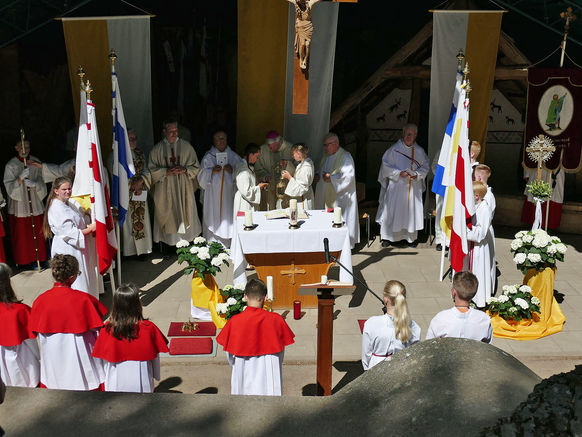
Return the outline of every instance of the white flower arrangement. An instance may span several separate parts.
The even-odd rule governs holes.
[[[209,242],[202,237],[196,237],[192,245],[185,240],[180,240],[176,246],[178,255],[178,263],[187,262],[188,266],[184,270],[184,274],[188,275],[193,272],[203,279],[208,274],[215,276],[217,272],[221,271],[221,266],[224,264],[228,266],[230,259],[223,245],[218,242]]]
[[[490,298],[488,302],[489,306],[488,310],[491,315],[499,314],[503,319],[510,320],[519,321],[523,319],[531,319],[535,313],[540,313],[540,303],[539,299],[531,294],[531,288],[526,285],[507,285],[502,288],[502,295]]]
[[[221,291],[221,295],[226,299],[226,302],[222,304],[219,304],[225,311],[220,314],[224,314],[226,319],[229,320],[233,316],[241,312],[245,309],[247,305],[246,300],[244,297],[244,290],[245,286],[241,284],[238,284],[234,286],[230,285],[226,285]],[[218,305],[217,306],[217,312],[218,310]]]
[[[542,270],[548,267],[552,268],[556,266],[557,261],[563,261],[567,248],[558,237],[550,236],[542,229],[537,229],[532,231],[520,231],[515,234],[515,238],[511,243],[511,252],[514,256],[513,258],[517,268],[525,274],[530,269]]]

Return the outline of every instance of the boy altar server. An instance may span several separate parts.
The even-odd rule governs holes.
[[[492,329],[489,316],[484,312],[470,307],[471,299],[475,296],[478,286],[478,279],[473,273],[466,271],[455,273],[453,280],[452,297],[455,305],[451,308],[440,312],[431,320],[427,334],[426,340],[443,337],[465,338],[484,342],[490,344],[492,340]]]
[[[223,346],[232,369],[231,384],[231,394],[282,396],[282,375],[281,371],[285,347],[294,343],[294,334],[280,315],[276,313],[263,310],[267,291],[264,282],[253,278],[245,287],[245,297],[248,305],[243,312],[234,316],[230,319],[217,337],[217,342]]]

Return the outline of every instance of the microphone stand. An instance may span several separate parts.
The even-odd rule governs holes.
[[[342,264],[339,261],[336,257],[330,254],[329,253],[329,258],[337,264],[352,276],[352,278],[353,278],[358,281],[360,285],[361,285],[381,302],[382,302],[382,308],[383,314],[386,314],[386,308],[382,299],[373,291],[360,279],[356,276],[347,268]]]

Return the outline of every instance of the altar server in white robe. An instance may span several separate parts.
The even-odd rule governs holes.
[[[53,257],[57,254],[67,254],[76,257],[79,267],[80,273],[73,283],[72,288],[91,294],[96,298],[103,290],[102,282],[96,268],[97,264],[95,244],[93,234],[95,230],[95,223],[86,224],[85,216],[71,199],[72,183],[68,177],[60,177],[54,180],[48,199],[43,229],[47,238],[52,237],[51,256]]]
[[[324,209],[340,207],[342,212],[342,218],[349,230],[350,236],[350,242],[352,249],[360,240],[360,230],[356,189],[355,167],[351,154],[344,149],[340,147],[337,135],[330,132],[324,137],[323,144],[325,153],[317,173],[313,179],[316,183],[315,204],[315,209]]]
[[[245,149],[244,159],[237,167],[234,174],[236,187],[236,191],[233,204],[233,215],[235,222],[238,211],[258,211],[261,199],[261,191],[267,188],[269,184],[266,182],[259,182],[257,185],[257,180],[254,168],[255,164],[261,153],[258,145],[254,143],[249,143]]]
[[[470,303],[477,291],[478,285],[478,280],[476,276],[470,272],[466,271],[455,273],[451,292],[454,303],[454,307],[440,312],[431,320],[427,333],[426,340],[443,337],[466,338],[491,344],[493,332],[489,316],[484,312],[470,307]]]
[[[156,144],[150,153],[148,166],[151,173],[154,208],[155,213],[153,239],[156,243],[160,241],[172,246],[182,239],[190,242],[201,233],[201,226],[198,216],[194,193],[198,187],[197,176],[200,167],[195,150],[187,141],[178,138],[178,126],[175,120],[164,121],[163,135],[165,136],[163,140]]]
[[[495,270],[495,257],[493,237],[490,230],[492,229],[491,222],[492,218],[490,208],[483,199],[487,191],[486,185],[478,181],[474,181],[473,186],[476,209],[473,219],[472,228],[467,230],[467,238],[469,241],[469,253],[464,259],[464,270],[469,270],[476,276],[479,282],[478,290],[473,300],[477,307],[484,308],[489,298],[492,296],[495,283],[495,278],[492,274]]]
[[[30,329],[37,333],[40,342],[41,358],[40,364],[41,372],[40,385],[51,389],[74,390],[100,390],[104,381],[104,373],[102,360],[90,356],[100,329],[104,326],[102,320],[108,309],[91,295],[71,288],[79,272],[77,260],[72,255],[55,255],[50,261],[53,276],[56,282],[51,289],[41,294],[33,303],[30,320]]]
[[[487,187],[487,191],[483,199],[483,200],[489,207],[491,214],[491,224],[489,230],[491,235],[490,239],[491,243],[490,247],[493,253],[495,253],[495,235],[492,223],[494,217],[496,206],[496,200],[491,188],[488,184],[488,180],[491,175],[491,171],[490,167],[484,164],[479,164],[474,167],[473,174],[473,180],[481,182]],[[493,286],[492,293],[494,293],[497,274],[495,259],[491,266],[491,274]]]
[[[160,380],[160,367],[159,352],[169,352],[167,345],[168,341],[154,323],[144,319],[139,294],[139,289],[133,284],[123,284],[117,288],[113,295],[111,313],[98,337],[91,356],[104,360],[105,380],[104,387],[105,391],[124,392],[153,393],[154,389],[154,379]]]
[[[198,175],[198,180],[200,187],[204,191],[203,212],[203,237],[210,241],[220,242],[228,248],[233,234],[233,210],[235,190],[234,170],[244,160],[227,145],[227,134],[223,131],[217,131],[213,136],[213,146],[203,157]]]
[[[40,355],[35,333],[29,329],[30,307],[19,300],[10,283],[11,269],[5,264],[0,262],[0,373],[2,381],[8,386],[25,387],[37,387],[40,380]]]
[[[386,311],[384,315],[371,317],[364,323],[362,342],[362,363],[364,370],[368,370],[382,361],[389,360],[394,353],[419,341],[422,329],[411,319],[406,300],[406,288],[400,281],[390,280],[385,285],[383,296]]]
[[[24,145],[20,142],[16,143],[15,148],[17,156],[9,160],[5,167],[4,178],[4,183],[8,197],[8,215],[13,258],[15,265],[25,265],[32,264],[36,266],[37,257],[35,246],[38,250],[38,260],[43,263],[47,258],[46,242],[42,232],[43,211],[44,212],[43,200],[47,194],[46,185],[43,180],[40,169],[30,166],[25,167],[24,160],[37,161],[39,160],[30,154],[30,145],[28,141],[24,141]],[[30,193],[30,205],[29,202],[28,193]]]
[[[422,230],[424,225],[422,193],[424,188],[424,182],[429,170],[429,159],[425,152],[415,141],[417,134],[417,126],[413,124],[406,124],[403,129],[403,137],[386,151],[383,156],[378,178],[381,188],[378,210],[376,220],[381,226],[381,236],[383,248],[389,246],[390,242],[405,240],[414,248],[417,244],[418,230]]]
[[[295,169],[295,174],[293,175],[287,170],[282,170],[282,177],[288,180],[288,183],[284,193],[290,198],[295,199],[302,209],[307,210],[313,209],[313,202],[314,196],[312,186],[314,175],[314,166],[312,160],[308,158],[309,150],[308,146],[303,143],[298,143],[292,146],[292,155],[294,160],[298,163]]]
[[[30,166],[38,168],[41,170],[43,179],[45,183],[52,183],[57,177],[67,176],[74,179],[75,165],[76,163],[74,158],[64,162],[61,164],[46,163],[42,163],[37,161],[30,161]]]
[[[282,365],[285,347],[294,343],[294,334],[280,315],[263,309],[267,292],[265,284],[257,279],[252,279],[247,283],[244,294],[248,305],[243,312],[234,316],[229,320],[215,340],[222,345],[232,368],[231,383],[231,395],[251,395],[282,396]]]

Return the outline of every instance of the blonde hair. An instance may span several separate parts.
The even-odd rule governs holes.
[[[481,146],[479,142],[474,140],[471,142],[470,149],[470,153],[475,155],[475,157],[478,157],[481,151]]]
[[[488,166],[484,164],[480,164],[476,166],[474,170],[475,172],[480,171],[486,172],[488,176],[488,178],[491,174],[491,168]]]
[[[483,199],[487,192],[487,187],[483,182],[479,181],[473,181],[473,189],[474,193],[478,195],[481,199]]]
[[[43,219],[43,226],[42,228],[45,238],[52,238],[53,234],[48,220],[48,212],[54,199],[57,197],[55,190],[57,190],[65,183],[70,183],[72,186],[72,179],[66,176],[56,178],[53,182],[50,192],[48,196]]]
[[[407,342],[412,338],[411,320],[406,300],[406,288],[400,281],[394,280],[389,280],[384,287],[384,297],[389,299],[394,308],[393,322],[394,324],[396,337],[403,343]]]

